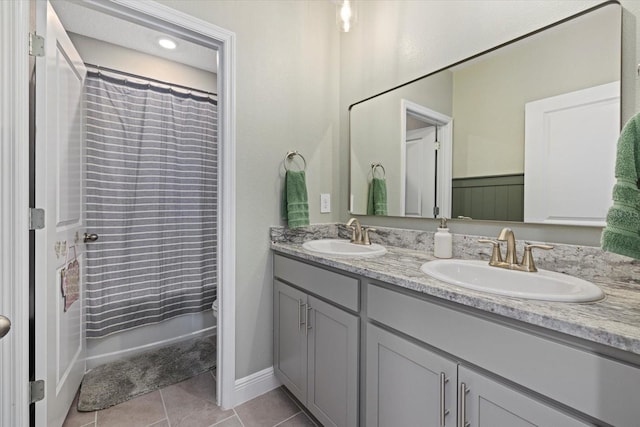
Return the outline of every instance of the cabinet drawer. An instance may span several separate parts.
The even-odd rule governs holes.
[[[469,362],[534,391],[607,423],[618,427],[637,426],[640,419],[640,371],[637,367],[619,362],[496,322],[437,304],[415,297],[374,285],[368,285],[368,317],[457,357],[462,363]]]
[[[294,260],[274,254],[274,276],[292,284],[311,293],[343,306],[353,311],[359,311],[359,280],[353,278],[319,268]]]

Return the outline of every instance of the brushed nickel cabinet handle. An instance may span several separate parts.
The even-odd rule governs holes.
[[[465,382],[461,382],[459,392],[459,400],[458,423],[459,427],[469,427],[470,423],[466,419],[466,394],[469,393],[470,389],[467,389]]]
[[[451,412],[446,408],[445,395],[445,385],[449,380],[446,376],[444,372],[441,372],[440,375],[440,427],[445,427],[445,417]]]
[[[305,314],[306,322],[305,335],[308,336],[308,332],[310,328],[311,330],[311,326],[309,322],[309,313],[312,309],[313,308],[308,305],[310,304],[304,304],[307,306],[306,309],[306,316]]]
[[[298,316],[298,321],[299,331],[300,331],[302,326],[304,323],[301,318],[301,310],[304,304],[302,299],[299,299]]]

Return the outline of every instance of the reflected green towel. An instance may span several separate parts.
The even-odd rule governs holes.
[[[373,178],[369,186],[368,192],[367,215],[387,216],[387,197],[386,180],[379,178]]]
[[[308,199],[306,185],[305,171],[287,171],[285,178],[285,187],[283,193],[283,208],[285,219],[288,223],[288,228],[295,228],[309,225],[309,216]]]
[[[613,206],[609,209],[606,220],[606,226],[602,234],[601,244],[603,250],[635,258],[640,260],[640,114],[636,114],[625,126],[618,140],[615,173],[617,180],[613,190]]]

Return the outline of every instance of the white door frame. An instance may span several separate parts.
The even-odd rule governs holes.
[[[28,45],[29,19],[32,3],[25,1],[0,3],[0,75],[7,78],[0,79],[0,124],[0,228],[2,236],[0,240],[0,313],[9,317],[13,323],[12,330],[0,343],[0,427],[21,426],[29,425],[28,381],[29,341],[29,249],[28,226],[29,174],[29,105]],[[221,119],[219,123],[219,140],[221,145],[220,190],[222,207],[218,214],[219,239],[218,248],[220,254],[218,284],[219,311],[218,322],[218,374],[217,389],[218,403],[225,409],[235,405],[235,79],[236,37],[234,33],[202,20],[151,1],[121,0],[98,1],[88,0],[96,7],[167,28],[171,33],[183,30],[217,45],[219,49],[219,111]]]
[[[0,254],[0,313],[10,318],[12,322],[12,329],[0,342],[0,427],[29,426],[28,382],[29,378],[29,243],[28,220],[29,194],[29,67],[28,42],[30,1],[0,1],[0,80],[0,177]]]
[[[420,116],[428,121],[437,123],[440,127],[441,133],[438,138],[441,144],[440,153],[438,157],[438,192],[437,200],[440,211],[439,217],[443,217],[450,218],[451,214],[452,149],[453,141],[453,118],[418,104],[401,98],[400,118],[401,136],[400,154],[401,164],[400,168],[401,184],[401,211],[404,216],[405,208],[404,202],[406,191],[406,185],[404,177],[406,172],[406,143],[407,139],[406,122],[406,117],[408,112]]]
[[[217,348],[218,370],[217,392],[218,404],[225,409],[232,408],[235,403],[235,57],[235,33],[171,8],[149,0],[144,1],[136,0],[84,0],[95,8],[129,20],[147,23],[158,26],[167,32],[177,34],[185,30],[207,44],[215,43],[219,51],[218,88],[219,116],[219,141],[221,149],[220,186],[219,190],[221,207],[218,211],[218,252],[220,256],[218,268],[218,292],[219,308],[217,334]]]

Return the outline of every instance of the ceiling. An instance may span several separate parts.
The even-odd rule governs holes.
[[[217,51],[176,37],[168,37],[176,42],[178,46],[173,50],[164,49],[158,45],[158,39],[167,35],[160,32],[98,11],[85,6],[81,2],[66,0],[51,0],[52,4],[65,29],[71,32],[135,50],[207,71],[217,73]]]

